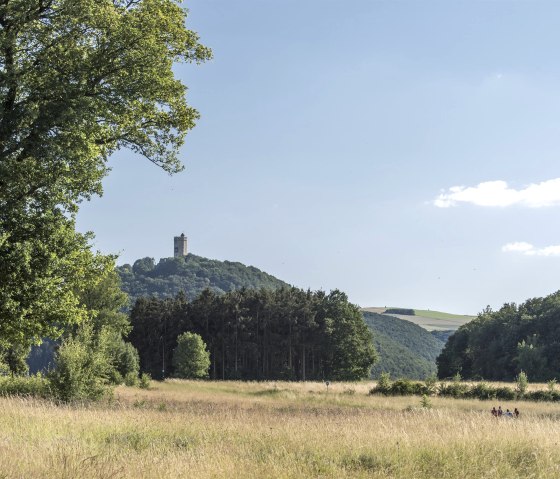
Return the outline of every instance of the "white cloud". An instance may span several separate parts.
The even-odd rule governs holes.
[[[506,244],[502,248],[502,252],[515,252],[523,254],[529,256],[560,256],[560,245],[553,245],[538,249],[533,245],[529,243],[525,242],[514,242]]]
[[[454,186],[443,192],[433,201],[434,205],[441,208],[445,208],[455,206],[460,203],[465,203],[488,207],[504,207],[518,205],[535,208],[560,205],[560,178],[558,178],[531,184],[521,189],[510,188],[506,182],[502,180],[483,182],[474,187]]]

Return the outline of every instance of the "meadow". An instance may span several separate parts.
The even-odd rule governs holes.
[[[270,382],[263,383],[184,381],[171,380],[163,383],[154,381],[150,390],[118,387],[111,401],[87,405],[57,405],[46,400],[15,398],[0,398],[0,478],[290,478],[313,477],[336,478],[556,478],[560,476],[560,405],[551,403],[484,401],[431,398],[431,407],[422,407],[418,397],[388,397],[367,395],[373,383],[335,383],[328,388],[322,383],[298,383]],[[495,419],[488,412],[493,405],[512,409],[517,406],[522,411],[519,419]]]

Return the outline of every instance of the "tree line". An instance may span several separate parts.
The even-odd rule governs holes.
[[[179,335],[187,331],[201,336],[206,344],[210,354],[210,377],[214,379],[233,379],[256,380],[274,379],[297,380],[356,380],[369,377],[371,368],[377,357],[372,341],[372,334],[365,323],[358,307],[350,303],[346,295],[336,289],[328,294],[322,291],[311,292],[291,287],[276,290],[258,289],[243,289],[223,294],[217,294],[209,289],[205,290],[195,299],[189,302],[183,293],[173,298],[161,299],[150,297],[139,298],[133,306],[130,316],[132,328],[129,338],[138,351],[142,370],[157,378],[174,374],[172,356]]]
[[[512,303],[506,304],[497,311],[493,311],[488,307],[474,320],[460,327],[449,339],[437,360],[439,378],[450,377],[458,373],[465,378],[510,381],[523,370],[532,381],[544,381],[560,377],[560,291],[543,298],[530,299],[519,305]]]

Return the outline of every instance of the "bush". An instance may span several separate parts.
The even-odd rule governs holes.
[[[496,389],[492,387],[485,383],[481,382],[471,387],[467,394],[469,397],[484,400],[496,399]]]
[[[538,391],[532,391],[524,395],[524,399],[528,400],[537,401],[550,401],[552,400],[552,396],[550,392],[548,391],[536,390]]]
[[[139,381],[138,386],[143,389],[149,389],[151,384],[151,375],[148,373],[142,373],[139,378]]]
[[[129,387],[133,387],[138,385],[139,381],[137,374],[133,372],[128,372],[124,378],[124,384]]]
[[[386,394],[391,395],[398,395],[402,396],[413,395],[421,395],[428,394],[429,392],[424,384],[420,382],[414,382],[407,379],[399,379],[393,382],[389,390]]]
[[[528,380],[527,374],[523,371],[522,370],[516,378],[516,389],[518,393],[522,396],[524,395],[527,389],[529,381]]]
[[[55,369],[49,373],[52,392],[55,398],[65,402],[77,400],[97,400],[108,394],[108,376],[111,368],[107,352],[106,335],[102,332],[97,339],[93,339],[91,328],[85,327],[75,336],[64,340],[57,352],[55,360]]]
[[[379,379],[378,379],[376,387],[374,388],[377,392],[384,393],[388,392],[389,391],[391,386],[390,373],[382,372],[380,375]]]
[[[172,363],[174,367],[176,376],[180,378],[189,379],[204,378],[208,377],[208,372],[210,365],[210,355],[206,348],[206,346],[200,335],[188,332],[178,335],[177,342],[177,346],[174,351]]]
[[[496,399],[507,400],[515,400],[517,395],[513,389],[506,387],[499,387],[495,389],[496,393]]]
[[[0,396],[22,396],[46,398],[50,396],[50,385],[48,380],[40,375],[25,377],[26,376],[0,377]]]
[[[443,383],[440,385],[438,393],[442,396],[458,398],[466,398],[469,390],[469,385],[465,384],[453,381],[455,382],[448,384]]]
[[[432,374],[425,379],[425,385],[426,389],[430,395],[435,394],[437,389],[436,387],[437,383],[437,377],[433,374]]]

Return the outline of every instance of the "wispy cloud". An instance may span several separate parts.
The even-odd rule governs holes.
[[[518,253],[529,256],[560,256],[560,245],[555,245],[549,246],[542,248],[537,248],[533,245],[529,243],[525,242],[514,242],[506,244],[502,248],[502,252],[509,252]]]
[[[472,187],[460,186],[454,186],[443,192],[433,201],[434,205],[441,208],[447,208],[463,203],[489,207],[504,207],[518,205],[535,208],[560,205],[560,177],[538,183],[531,184],[521,189],[510,188],[506,182],[501,180],[484,182]]]

